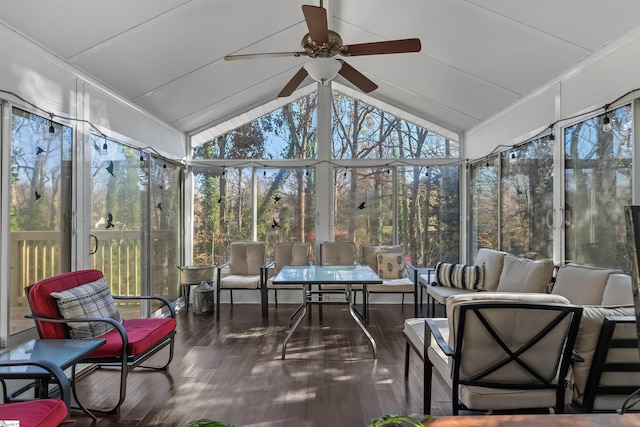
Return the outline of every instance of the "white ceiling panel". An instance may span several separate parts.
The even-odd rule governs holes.
[[[277,58],[225,61],[224,56],[230,54],[299,51],[301,39],[307,30],[301,8],[303,4],[320,4],[320,0],[309,2],[302,0],[112,0],[107,2],[95,0],[0,0],[0,23],[21,33],[186,133],[192,133],[213,124],[219,124],[276,99],[277,94],[307,58]],[[497,113],[603,47],[639,26],[640,2],[636,0],[535,0],[325,0],[330,27],[339,32],[345,44],[353,44],[416,37],[422,41],[422,52],[415,53],[346,58],[347,62],[379,85],[369,96],[453,131],[462,133]],[[350,83],[339,77],[335,80],[351,88]]]

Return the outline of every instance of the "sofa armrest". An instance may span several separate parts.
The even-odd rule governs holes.
[[[448,344],[444,338],[439,328],[433,319],[425,319],[426,325],[428,329],[435,339],[437,344],[447,356],[454,357],[454,351],[450,348]],[[425,344],[427,341],[425,339]]]

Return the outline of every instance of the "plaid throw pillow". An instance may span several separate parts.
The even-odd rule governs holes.
[[[399,279],[404,278],[405,271],[404,260],[404,253],[378,253],[377,256],[378,266],[377,273],[382,279],[387,280]]]
[[[463,289],[474,290],[482,289],[482,282],[484,270],[484,266],[443,263],[441,261],[436,265],[435,274],[436,285]]]
[[[57,299],[57,304],[62,317],[66,319],[79,318],[111,318],[119,322],[121,318],[107,284],[103,278],[96,281],[79,286],[60,292],[52,292],[50,295]],[[110,331],[114,327],[106,322],[69,322],[68,325],[70,329],[70,337],[77,339],[98,337]]]

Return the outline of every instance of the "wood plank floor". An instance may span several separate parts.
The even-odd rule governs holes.
[[[418,358],[412,353],[409,380],[405,381],[403,373],[405,342],[402,333],[404,319],[413,316],[412,305],[372,305],[368,329],[378,344],[378,358],[374,360],[368,342],[343,305],[324,306],[321,322],[318,307],[314,307],[310,317],[304,320],[288,344],[286,360],[281,360],[281,348],[288,329],[288,319],[295,305],[270,306],[269,319],[262,320],[258,304],[236,305],[232,308],[223,305],[219,322],[211,315],[200,315],[182,310],[178,314],[178,328],[175,357],[167,372],[161,372],[137,369],[129,377],[127,398],[118,414],[97,419],[98,426],[185,426],[189,421],[205,418],[246,426],[367,426],[372,419],[387,413],[409,414],[422,412],[422,368]],[[89,407],[116,399],[118,371],[100,368],[77,381],[80,399]],[[433,415],[450,415],[449,393],[439,383],[434,388]],[[94,425],[83,413],[73,410],[72,415],[78,427]],[[157,358],[166,357],[163,351]]]

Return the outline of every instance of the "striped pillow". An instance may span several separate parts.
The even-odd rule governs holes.
[[[435,273],[435,285],[464,289],[471,290],[481,290],[483,284],[484,266],[443,263],[439,262],[436,266]]]

